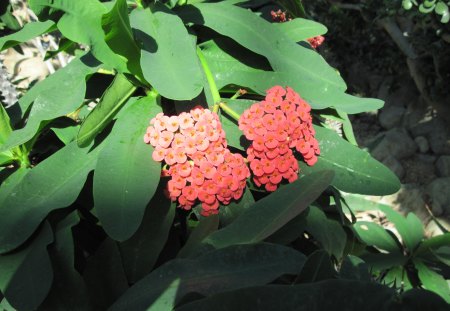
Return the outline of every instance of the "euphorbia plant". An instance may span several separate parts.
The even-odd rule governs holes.
[[[322,24],[297,17],[283,23],[271,23],[258,14],[265,6],[258,1],[203,3],[137,1],[57,0],[30,0],[29,4],[40,20],[26,25],[20,31],[0,39],[0,48],[5,49],[45,33],[57,32],[66,40],[59,53],[75,51],[73,61],[27,91],[15,106],[1,110],[0,150],[2,157],[0,200],[0,291],[3,297],[2,306],[9,304],[20,310],[36,309],[49,310],[64,308],[130,310],[192,308],[230,294],[240,295],[241,290],[259,293],[289,289],[290,295],[312,295],[310,289],[320,292],[331,288],[350,293],[352,289],[369,289],[348,298],[375,293],[384,297],[370,302],[373,306],[390,299],[397,304],[395,291],[382,285],[368,283],[371,277],[347,281],[345,271],[357,271],[356,261],[346,256],[355,252],[351,245],[365,246],[342,208],[344,202],[339,191],[373,195],[391,194],[399,189],[399,182],[393,173],[355,145],[347,115],[380,108],[382,101],[356,97],[345,93],[346,83],[306,41],[327,32]],[[343,122],[344,138],[326,128],[326,118]],[[443,301],[426,292],[438,306]],[[328,301],[339,302],[339,296],[329,296]],[[92,102],[97,103],[93,110],[87,109]],[[290,286],[300,281],[307,285]],[[325,273],[311,273],[315,268]]]

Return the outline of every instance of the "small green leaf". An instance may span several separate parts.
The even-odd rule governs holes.
[[[450,304],[450,289],[449,285],[442,275],[438,273],[426,266],[423,262],[419,260],[414,261],[415,266],[418,271],[418,275],[421,282],[424,288],[434,292],[442,297],[446,302]]]
[[[10,123],[10,119],[5,109],[1,103],[0,104],[0,145],[4,144],[7,139],[12,131],[11,125]]]
[[[305,217],[306,222],[305,226],[305,230],[317,240],[328,254],[333,255],[338,261],[342,258],[347,239],[347,235],[341,225],[336,220],[328,219],[325,214],[325,213],[315,206],[310,206]]]
[[[157,269],[130,288],[118,301],[113,304],[110,310],[147,310],[150,306],[158,311],[171,310],[186,294],[195,292],[204,295],[210,295],[218,292],[256,285],[267,284],[283,274],[294,274],[301,270],[305,259],[304,255],[290,248],[278,245],[265,243],[253,245],[237,245],[214,251],[192,259],[178,259],[170,261]],[[174,295],[164,295],[165,300],[161,299],[161,295],[172,291]],[[158,300],[158,305],[153,304]]]
[[[32,22],[25,24],[22,29],[14,33],[0,38],[0,52],[6,49],[14,46],[28,41],[44,33],[51,31],[54,27],[54,21],[46,21],[44,22]]]
[[[154,194],[159,183],[161,168],[161,164],[153,160],[151,156],[153,148],[144,143],[143,138],[150,119],[160,112],[161,108],[157,103],[156,96],[147,96],[135,102],[127,108],[116,122],[112,131],[99,155],[94,175],[93,193],[94,197],[94,204],[99,219],[107,234],[115,240],[122,241],[129,239],[137,230],[142,220],[146,206]]]
[[[399,246],[392,236],[382,227],[378,224],[364,221],[359,221],[353,226],[356,232],[363,242],[370,246],[375,246],[387,251],[397,253],[400,251]]]
[[[50,226],[47,221],[35,238],[21,250],[12,253],[0,255],[0,289],[7,299],[10,304],[17,310],[34,310],[43,302],[49,291],[53,280],[53,272],[49,256],[47,252],[47,245],[53,241],[53,237]]]
[[[91,113],[90,113],[82,124],[77,137],[77,142],[80,147],[84,147],[88,145],[92,142],[96,135],[100,133],[109,123],[122,107],[136,89],[136,88],[123,74],[117,74],[112,83],[104,93],[100,101]]]
[[[127,278],[129,283],[133,284],[135,283],[151,272],[163,248],[167,241],[172,224],[174,219],[176,206],[167,199],[163,193],[162,184],[146,209],[142,222],[138,230],[131,238],[126,241],[119,243],[119,248]]]
[[[379,208],[386,216],[388,220],[394,224],[397,230],[401,236],[404,243],[410,252],[414,251],[424,237],[424,229],[422,223],[418,217],[414,213],[410,212],[406,218],[401,215],[395,211],[391,208],[387,206],[380,205]]]
[[[419,5],[419,11],[422,13],[429,13],[433,11],[435,7],[435,5],[433,4],[429,6],[426,6],[425,3],[423,3]]]
[[[448,14],[448,7],[444,2],[440,1],[436,4],[435,8],[435,12],[440,15]]]
[[[138,8],[132,12],[130,17],[132,27],[134,30],[136,38],[142,42],[143,46],[141,52],[141,57],[140,61],[145,79],[164,97],[177,100],[191,99],[197,96],[201,91],[203,87],[203,74],[197,57],[195,43],[187,31],[180,18],[161,4],[157,2],[152,7],[144,10]]]
[[[292,219],[304,210],[327,188],[333,177],[333,173],[329,171],[322,171],[305,177],[282,187],[275,192],[258,201],[247,209],[228,226],[212,234],[204,240],[204,244],[209,244],[217,248],[222,248],[230,245],[241,244],[255,243],[263,240],[275,232]]]
[[[403,0],[402,3],[403,8],[406,10],[410,10],[412,8],[413,4],[411,0]]]
[[[95,167],[96,159],[100,146],[88,154],[88,148],[82,149],[71,143],[40,163],[26,174],[19,183],[15,185],[0,207],[0,254],[13,250],[25,242],[36,229],[49,212],[56,209],[66,207],[75,201],[83,186],[89,172]]]
[[[326,169],[335,171],[335,177],[331,184],[340,190],[347,192],[371,195],[387,195],[397,192],[400,188],[400,182],[396,175],[385,166],[376,160],[368,153],[351,144],[340,137],[333,131],[319,126],[315,126],[316,134],[315,136],[319,143],[321,153],[316,164],[312,167],[308,166],[302,162],[299,163],[300,167],[300,174],[306,175],[313,172]]]

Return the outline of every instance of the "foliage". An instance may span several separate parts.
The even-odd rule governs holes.
[[[270,310],[276,305],[289,309],[319,307],[323,309],[345,302],[350,308],[408,308],[415,305],[444,310],[450,300],[447,283],[449,262],[448,233],[426,240],[420,223],[412,213],[405,218],[387,207],[379,207],[397,227],[401,240],[376,224],[355,222],[352,204],[339,191],[368,195],[385,195],[397,192],[400,184],[394,173],[353,144],[351,126],[347,123],[343,138],[325,127],[324,119],[333,118],[347,122],[347,115],[381,108],[382,101],[347,95],[344,80],[310,45],[306,39],[324,34],[326,27],[300,17],[282,24],[268,22],[259,13],[267,9],[268,1],[179,2],[70,0],[30,0],[29,4],[40,20],[0,39],[0,49],[5,50],[47,32],[58,31],[64,39],[78,46],[74,61],[29,89],[16,105],[6,108],[0,105],[0,296],[2,309],[49,310],[68,308],[87,310],[136,310],[209,309],[213,306],[228,310],[253,308],[256,304]],[[184,116],[198,105],[215,113],[228,145],[219,146],[243,158],[253,142],[244,136],[239,125],[240,115],[267,96],[266,91],[278,84],[302,95],[294,100],[312,111],[304,115],[310,133],[318,142],[311,156],[301,145],[291,146],[295,175],[285,179],[276,190],[257,186],[254,178],[248,178],[244,189],[230,202],[223,202],[211,216],[201,216],[202,207],[181,203],[180,195],[171,201],[165,194],[172,181],[166,175],[175,173],[153,159],[158,144],[144,144],[149,138],[148,121],[165,116]],[[299,14],[305,10],[294,3],[283,2],[283,7]]]
[[[439,0],[427,0],[423,1],[409,0],[403,0],[402,5],[405,10],[410,10],[414,6],[418,6],[418,8],[421,13],[428,14],[432,12],[440,16],[441,23],[448,23],[450,20],[450,15],[448,6],[450,5],[450,2],[443,1]]]

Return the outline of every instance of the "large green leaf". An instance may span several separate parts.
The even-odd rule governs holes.
[[[441,274],[440,274],[426,266],[423,262],[419,260],[414,261],[415,266],[418,271],[418,275],[421,282],[424,288],[434,292],[442,297],[446,302],[450,304],[450,286]]]
[[[223,128],[226,134],[226,138],[229,145],[242,150],[246,150],[248,148],[249,144],[242,132],[239,128],[237,121],[233,119],[228,115],[224,112],[222,112],[220,118]],[[256,101],[250,100],[225,100],[224,98],[224,102],[233,110],[240,115],[246,110],[249,109],[252,104],[256,103]]]
[[[237,201],[233,201],[227,205],[222,205],[219,209],[219,214],[220,226],[222,227],[226,226],[232,222],[244,212],[248,208],[255,203],[253,196],[248,186],[244,191],[243,196]]]
[[[230,245],[241,244],[255,243],[263,240],[275,232],[308,207],[329,185],[333,177],[332,171],[322,171],[312,175],[307,176],[282,187],[275,192],[260,200],[248,208],[228,226],[212,234],[203,242],[217,248],[222,248]]]
[[[255,245],[238,245],[211,252],[193,259],[177,259],[169,262],[154,271],[132,287],[112,306],[110,310],[151,310],[156,310],[160,311],[171,310],[182,297],[189,293],[197,292],[204,295],[208,295],[224,291],[250,286],[265,284],[284,274],[294,274],[300,270],[305,260],[304,255],[290,248],[273,244],[257,244]],[[175,295],[166,295],[165,300],[157,298],[165,292],[171,292],[172,287]]]
[[[400,188],[400,181],[392,171],[376,160],[368,153],[351,144],[340,137],[334,131],[317,126],[315,126],[316,134],[315,136],[319,143],[321,153],[316,164],[312,167],[308,166],[302,162],[300,164],[300,174],[308,175],[313,172],[326,169],[335,171],[335,178],[331,184],[339,189],[346,192],[370,195],[387,195],[397,192]]]
[[[142,72],[139,61],[140,50],[134,39],[129,20],[127,2],[126,0],[117,0],[114,5],[108,13],[102,16],[102,23],[103,29],[106,34],[105,39],[110,48],[116,53],[126,58],[128,71],[138,76],[142,76]]]
[[[188,239],[183,247],[176,256],[179,258],[185,258],[190,256],[191,254],[201,242],[203,240],[210,234],[218,229],[219,225],[219,219],[218,215],[211,215],[206,217],[200,217],[197,227],[194,228],[190,234]]]
[[[25,24],[22,29],[14,33],[0,38],[0,52],[6,49],[25,42],[35,38],[35,37],[47,32],[53,29],[54,23],[53,21],[47,21],[43,22],[32,22]]]
[[[306,215],[305,216],[306,223],[305,230],[317,240],[328,254],[334,255],[338,261],[342,258],[347,239],[347,236],[342,226],[336,220],[328,219],[323,211],[315,206],[310,206]]]
[[[325,34],[327,32],[327,28],[323,25],[317,22],[311,20],[300,18],[296,18],[287,22],[279,23],[274,23],[274,26],[294,41],[297,42],[306,40],[306,39]]]
[[[248,310],[269,311],[275,310],[294,311],[302,311],[351,310],[385,310],[436,310],[443,311],[448,310],[448,305],[438,296],[422,289],[404,293],[400,298],[395,293],[394,289],[376,283],[348,280],[327,280],[318,283],[295,285],[273,285],[254,287],[220,293],[209,297],[186,304],[176,309],[178,311],[209,311]]]
[[[53,244],[49,248],[50,257],[54,273],[54,277],[52,287],[44,302],[40,306],[39,310],[91,310],[87,294],[87,289],[79,272],[75,270],[75,245],[72,231],[72,227],[79,223],[80,219],[75,210],[56,225],[54,230],[55,240]]]
[[[119,248],[121,255],[124,267],[129,283],[133,284],[135,283],[151,272],[168,238],[171,227],[174,219],[176,206],[163,194],[163,189],[159,188],[156,194],[150,202],[145,212],[144,217],[140,226],[136,233],[129,239],[119,244]]]
[[[31,241],[21,250],[8,254],[0,255],[0,287],[1,291],[11,305],[18,310],[35,310],[44,300],[50,289],[53,278],[53,273],[49,256],[47,252],[47,245],[54,241],[49,223],[45,223],[35,238]]]
[[[84,147],[88,145],[92,142],[96,135],[100,133],[105,128],[126,102],[131,95],[137,89],[123,74],[117,74],[110,86],[105,91],[100,101],[91,113],[87,117],[82,124],[77,137],[77,142],[79,146]]]
[[[58,30],[67,38],[78,43],[89,45],[93,55],[103,63],[116,69],[120,72],[127,72],[126,60],[118,54],[114,53],[105,41],[105,34],[102,27],[102,17],[108,10],[97,0],[80,0],[76,1],[68,0],[30,0],[29,3],[31,9],[43,19],[48,19],[48,13],[53,13],[60,10],[63,13],[57,22]]]
[[[36,85],[22,97],[19,101],[22,110],[26,110],[29,105],[33,103],[26,126],[23,128],[12,132],[5,144],[0,147],[0,151],[8,149],[27,142],[34,136],[39,129],[42,122],[46,120],[51,120],[72,112],[82,105],[86,89],[86,84],[85,80],[86,76],[96,71],[99,63],[88,54],[79,58],[75,59],[66,66]]]
[[[49,212],[56,209],[66,207],[75,201],[83,186],[88,174],[95,166],[96,160],[100,146],[88,154],[88,148],[80,149],[75,143],[71,143],[60,150],[42,162],[26,174],[20,182],[13,188],[0,207],[0,253],[4,253],[12,250],[25,242],[36,229]]]
[[[181,7],[178,12],[185,22],[204,25],[223,35],[230,37],[237,42],[248,49],[267,58],[275,72],[282,74],[285,81],[305,98],[315,108],[324,108],[332,106],[345,112],[352,113],[376,109],[382,107],[382,102],[374,99],[361,99],[344,93],[346,86],[338,73],[325,62],[321,56],[314,51],[297,44],[275,26],[248,10],[224,3],[201,3],[193,6],[189,5]]]
[[[335,277],[336,273],[333,264],[329,255],[325,250],[321,250],[319,249],[308,256],[304,266],[301,271],[298,277],[298,281],[304,283],[311,283],[333,278]]]
[[[418,217],[412,212],[408,213],[406,218],[388,206],[380,205],[379,208],[386,216],[388,220],[394,224],[402,239],[405,245],[410,252],[413,252],[422,240],[424,237],[424,229],[422,223]]]
[[[201,91],[203,87],[203,74],[197,57],[195,43],[188,33],[180,18],[170,11],[163,5],[157,2],[150,8],[143,10],[137,9],[132,12],[130,18],[132,27],[135,33],[136,38],[142,42],[143,47],[140,61],[145,79],[164,97],[177,100],[191,99],[197,96]]]
[[[87,259],[85,270],[83,272],[83,277],[89,293],[94,310],[105,310],[129,288],[121,259],[119,250],[116,242],[108,238],[107,237],[93,255]]]
[[[143,138],[150,119],[162,110],[157,104],[156,96],[147,96],[130,105],[123,114],[116,122],[111,134],[99,156],[94,176],[94,205],[103,227],[108,235],[116,240],[123,241],[131,237],[138,228],[142,220],[146,206],[155,193],[160,178],[161,164],[153,160],[151,156],[153,149],[143,142]]]

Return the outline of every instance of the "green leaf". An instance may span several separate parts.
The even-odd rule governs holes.
[[[47,251],[47,245],[53,241],[53,237],[50,226],[47,221],[35,238],[31,241],[22,249],[13,253],[0,255],[0,287],[1,291],[11,305],[18,310],[35,310],[44,300],[50,289],[53,278],[53,273],[50,260]]]
[[[120,55],[127,59],[127,67],[129,72],[142,78],[142,72],[139,61],[140,50],[134,39],[129,20],[127,2],[126,0],[117,0],[114,5],[108,13],[102,16],[102,26],[105,33],[106,33],[105,40],[108,45],[115,53]]]
[[[92,256],[87,259],[85,270],[83,272],[83,277],[89,293],[94,310],[105,310],[129,288],[117,244],[116,242],[108,238],[107,237],[104,241]]]
[[[396,240],[385,229],[378,224],[364,221],[359,221],[353,226],[358,235],[361,240],[365,243],[370,246],[375,246],[384,250],[395,253],[399,253],[400,250]]]
[[[5,109],[1,103],[0,104],[0,145],[4,143],[7,139],[12,131],[12,129],[10,123],[10,119]]]
[[[433,255],[440,261],[448,266],[450,266],[450,246],[443,246],[433,251],[432,250]]]
[[[10,196],[11,196],[11,193],[16,186],[18,184],[19,184],[24,177],[30,170],[22,167],[12,173],[1,183],[0,192],[0,209],[1,211],[1,206],[3,206],[6,199]]]
[[[371,280],[371,276],[369,273],[369,267],[361,258],[351,255],[349,255],[344,258],[339,273],[339,278],[344,279],[354,280],[369,281]]]
[[[75,270],[75,247],[72,228],[79,223],[80,219],[76,212],[72,212],[56,225],[54,232],[55,238],[54,244],[49,247],[50,257],[54,273],[54,277],[52,287],[44,302],[40,306],[40,310],[91,310],[88,299],[87,290],[83,280],[79,272]]]
[[[271,285],[245,288],[221,293],[199,300],[189,303],[177,308],[177,311],[206,311],[213,310],[217,311],[238,310],[255,310],[257,305],[257,311],[284,310],[307,311],[313,310],[315,311],[336,310],[407,310],[409,309],[392,308],[394,309],[384,308],[385,305],[392,304],[396,300],[394,290],[382,285],[376,283],[347,280],[327,280],[320,282],[296,285]],[[435,310],[433,309],[422,309],[425,310]]]
[[[156,96],[148,96],[139,100],[128,107],[117,121],[99,156],[94,175],[93,193],[94,197],[94,205],[101,223],[107,234],[115,240],[122,241],[129,239],[137,230],[142,220],[146,206],[154,194],[159,183],[161,170],[161,164],[153,160],[151,156],[153,148],[143,142],[143,138],[150,119],[162,110],[157,104]]]
[[[435,8],[435,12],[440,15],[448,14],[448,6],[444,2],[440,1],[436,4]]]
[[[46,21],[44,22],[32,22],[25,24],[23,28],[18,31],[14,33],[0,38],[0,51],[7,49],[14,46],[28,41],[40,35],[48,32],[54,29],[54,21]]]
[[[328,30],[325,26],[317,22],[310,20],[302,18],[296,18],[287,22],[279,23],[274,23],[274,26],[295,42],[303,41],[309,38],[312,38],[321,35],[325,34]]]
[[[71,125],[73,126],[69,126],[61,128],[52,127],[52,130],[59,139],[66,145],[70,143],[75,140],[79,131],[80,127],[79,125]]]
[[[122,74],[115,75],[116,76],[111,84],[104,93],[100,101],[91,113],[87,117],[82,124],[77,137],[77,142],[80,147],[84,147],[90,144],[93,140],[109,123],[122,107],[136,89],[136,87]]]
[[[177,100],[191,99],[197,96],[201,91],[203,87],[203,74],[197,57],[195,43],[188,33],[180,18],[174,14],[163,5],[157,2],[152,9],[148,8],[144,10],[137,9],[132,12],[130,17],[132,27],[134,30],[136,38],[142,42],[143,47],[140,61],[145,79],[164,97]]]
[[[435,6],[433,3],[431,6],[427,6],[423,3],[419,5],[419,11],[422,13],[429,13],[433,11],[435,7]]]
[[[335,277],[336,273],[332,262],[329,255],[326,251],[322,250],[318,250],[309,255],[298,277],[298,280],[303,283],[311,283],[333,278]]]
[[[210,235],[204,242],[217,248],[222,248],[230,245],[239,244],[246,244],[260,242],[275,232],[308,207],[329,185],[333,177],[333,173],[329,171],[322,171],[305,177],[282,187],[275,192],[258,201],[247,209],[228,226]]]
[[[255,201],[251,192],[248,187],[244,191],[243,196],[237,201],[233,201],[227,205],[222,205],[219,209],[219,218],[221,227],[224,227],[230,224],[246,210],[255,203]]]
[[[97,70],[99,63],[88,54],[72,61],[66,66],[39,83],[27,92],[18,102],[24,112],[31,103],[34,103],[29,114],[27,123],[24,128],[13,131],[4,145],[0,147],[0,152],[25,143],[31,139],[39,129],[43,121],[50,120],[63,116],[77,109],[82,103],[85,95],[86,87],[85,79],[87,75],[91,74]]]
[[[118,244],[127,278],[129,283],[135,283],[151,272],[168,238],[171,227],[174,219],[176,206],[167,199],[163,193],[163,184],[160,187],[146,209],[142,223],[136,233],[130,239]]]
[[[305,216],[306,223],[305,230],[317,240],[328,254],[333,255],[338,261],[342,258],[347,239],[347,235],[341,225],[336,220],[328,219],[325,214],[325,213],[315,206],[310,206],[306,215]]]
[[[26,174],[20,182],[13,188],[0,207],[0,253],[11,251],[26,241],[39,225],[49,212],[56,209],[66,207],[74,202],[82,188],[89,172],[95,167],[96,159],[100,146],[88,154],[88,148],[82,149],[71,143],[40,163]]]
[[[313,172],[326,169],[335,171],[335,177],[331,184],[340,190],[347,192],[371,195],[387,195],[397,192],[400,188],[400,182],[394,173],[382,164],[376,160],[368,153],[351,144],[340,137],[333,131],[315,125],[316,134],[315,136],[319,143],[321,153],[316,164],[310,167],[300,161],[300,174],[308,175]]]
[[[101,25],[102,17],[106,13],[106,8],[97,0],[80,0],[76,1],[66,0],[29,0],[30,7],[37,15],[41,15],[41,20],[49,17],[44,15],[50,10],[50,12],[60,11],[63,13],[57,22],[58,30],[67,38],[71,40],[82,44],[89,45],[92,53],[99,61],[121,72],[127,72],[126,60],[121,56],[114,53],[105,41],[105,34]]]
[[[224,3],[201,3],[193,6],[189,5],[182,6],[178,11],[185,23],[192,23],[206,26],[223,35],[231,38],[251,51],[266,57],[275,72],[282,74],[285,82],[299,93],[316,109],[324,108],[332,106],[348,113],[355,113],[382,107],[382,101],[371,99],[360,99],[344,93],[346,85],[337,72],[327,64],[321,56],[314,51],[299,45],[294,42],[273,24],[269,23],[248,10]]]
[[[412,288],[412,286],[408,278],[407,273],[403,267],[401,266],[396,266],[392,267],[389,267],[382,279],[382,284],[385,284],[389,286],[389,287],[398,288],[401,290],[407,290]]]
[[[417,246],[421,242],[424,237],[424,229],[422,223],[418,217],[412,212],[408,213],[406,218],[391,208],[387,206],[380,205],[379,208],[386,216],[388,220],[394,224],[397,230],[402,238],[403,242],[410,252],[413,252]]]
[[[183,247],[179,252],[177,256],[179,258],[185,258],[190,256],[192,252],[201,242],[203,240],[210,234],[218,229],[219,223],[219,217],[216,215],[212,215],[207,217],[200,217],[198,225],[194,228],[189,237],[186,243]]]
[[[443,246],[447,246],[450,245],[450,233],[446,233],[441,235],[440,235],[424,240],[419,246],[416,252],[417,255],[423,254],[429,251],[430,250],[434,250],[439,248]]]
[[[112,306],[110,310],[146,310],[150,307],[160,311],[172,309],[182,297],[189,293],[195,292],[204,295],[210,295],[222,291],[269,283],[282,274],[294,274],[300,270],[305,260],[304,255],[290,248],[273,244],[257,244],[255,245],[238,245],[211,252],[193,259],[178,259],[170,261],[154,271],[132,287]],[[171,291],[171,287],[176,287],[175,296],[167,295],[165,300],[157,299],[162,293]],[[153,304],[158,300],[158,305]]]
[[[424,288],[434,292],[442,297],[446,302],[450,304],[450,289],[449,285],[442,275],[438,273],[426,266],[423,262],[419,260],[414,261],[415,266],[418,271],[418,275],[421,282]]]

